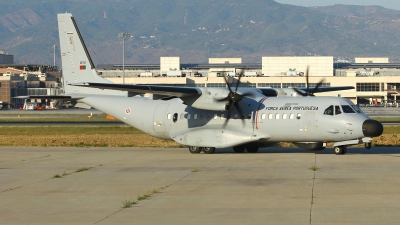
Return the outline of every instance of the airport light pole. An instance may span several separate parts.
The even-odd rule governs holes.
[[[129,33],[119,33],[119,38],[120,36],[123,40],[123,84],[125,84],[125,38],[129,38],[133,36]]]
[[[55,68],[56,64],[56,54],[55,54],[57,46],[55,45],[53,45],[52,49],[53,47],[53,65]]]

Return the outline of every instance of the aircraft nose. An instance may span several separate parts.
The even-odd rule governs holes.
[[[380,136],[383,132],[383,125],[379,122],[375,120],[370,120],[370,119],[364,121],[362,127],[363,133],[365,137],[375,137]]]

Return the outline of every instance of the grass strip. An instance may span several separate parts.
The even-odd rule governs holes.
[[[166,147],[187,147],[170,140],[164,140],[153,137],[138,130],[132,127],[75,127],[64,126],[60,127],[0,127],[0,146],[33,146],[56,147]],[[383,135],[379,137],[373,138],[373,146],[400,146],[400,126],[385,126]],[[281,143],[280,146],[285,147],[293,147],[291,143]]]

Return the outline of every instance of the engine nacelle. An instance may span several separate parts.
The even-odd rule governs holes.
[[[322,142],[294,142],[293,144],[299,148],[303,149],[304,150],[317,151],[324,150],[326,147],[324,143]]]
[[[221,111],[226,111],[226,108],[225,108],[228,103],[228,101],[224,102],[220,102],[215,100],[222,99],[228,96],[229,92],[229,90],[225,90],[220,88],[201,88],[202,94],[203,95],[197,96],[181,97],[182,101],[187,105],[191,106],[195,108],[204,110]]]

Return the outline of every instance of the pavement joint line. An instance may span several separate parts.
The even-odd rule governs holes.
[[[316,177],[315,178],[316,172],[318,170],[314,170],[314,175],[312,179],[313,183],[312,184],[311,202],[310,209],[310,225],[312,225],[312,209],[314,202],[313,204],[314,194],[315,181]],[[316,166],[316,158],[317,154],[314,153],[314,166]]]
[[[182,177],[174,182],[166,186],[165,186],[164,190],[171,186],[188,177],[195,173],[193,172],[191,172],[186,175]],[[96,224],[103,221],[108,218],[124,210],[124,208],[123,208],[109,215],[94,223],[92,224]],[[224,155],[216,159],[205,165],[199,168],[204,168],[221,159],[231,154],[229,152],[228,154],[224,154]]]
[[[122,211],[123,210],[125,209],[123,208],[121,209],[120,209],[117,211],[109,215],[94,223],[92,224],[94,225],[101,222],[110,217]]]
[[[50,180],[54,179],[53,178],[49,178],[49,179],[42,180],[37,182],[21,186],[13,188],[8,189],[0,192],[0,193],[4,193],[9,191],[13,191],[14,190],[23,188],[37,184],[43,182]]]

